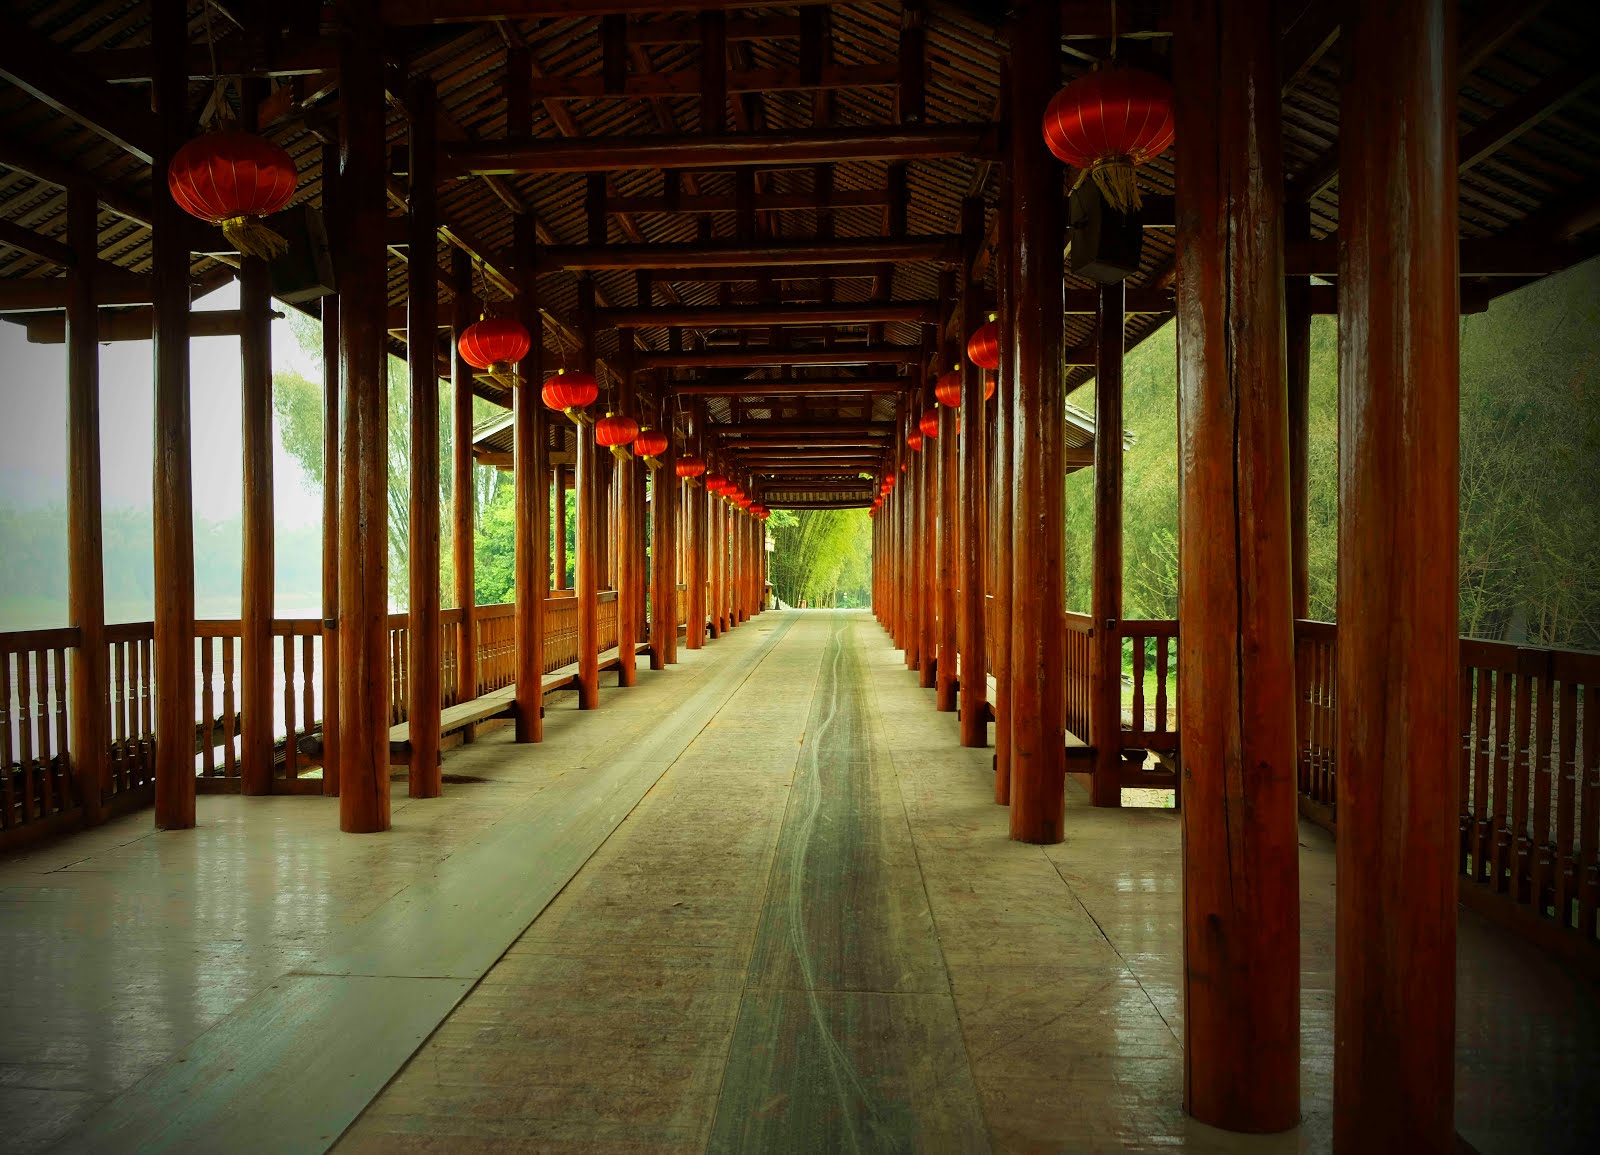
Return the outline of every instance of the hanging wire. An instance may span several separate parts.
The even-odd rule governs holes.
[[[1110,0],[1111,29],[1110,58],[1113,63],[1116,61],[1117,55],[1118,27],[1117,18],[1117,0]]]

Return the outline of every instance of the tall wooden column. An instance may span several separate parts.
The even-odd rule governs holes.
[[[1016,348],[1015,441],[1011,691],[1012,735],[1011,838],[1021,841],[1053,844],[1063,839],[1065,762],[1064,701],[1062,445],[1063,431],[1063,175],[1035,128],[1060,84],[1061,6],[1049,0],[1027,0],[1016,7],[1011,28],[1011,168],[1013,211],[1014,322],[1011,336]]]
[[[1091,678],[1090,743],[1095,747],[1090,797],[1094,806],[1120,806],[1122,659],[1121,620],[1122,605],[1123,377],[1125,286],[1121,282],[1099,288],[1096,340],[1096,433],[1094,449],[1094,506],[1091,575],[1091,616],[1093,623]]]
[[[68,243],[79,259],[68,272],[67,343],[68,624],[78,630],[78,645],[70,651],[70,744],[74,787],[87,824],[97,824],[105,818],[105,791],[109,783],[109,665],[105,626],[99,412],[100,383],[97,309],[93,281],[98,255],[98,203],[91,187],[79,184],[68,191]]]
[[[938,604],[936,687],[936,709],[944,713],[957,710],[958,584],[962,577],[957,558],[960,541],[958,520],[959,411],[940,405],[939,410],[940,435],[936,463],[938,478],[938,503],[936,516],[938,564],[937,600]],[[948,357],[939,368],[951,363]]]
[[[988,740],[988,718],[985,640],[986,548],[986,443],[983,371],[966,356],[967,342],[985,320],[980,297],[982,286],[971,276],[983,232],[983,204],[973,197],[963,205],[963,260],[961,270],[961,323],[957,353],[962,373],[959,461],[959,561],[961,596],[958,635],[961,675],[959,687],[960,744],[970,747],[984,747]]]
[[[720,637],[725,630],[723,580],[725,556],[725,543],[724,536],[725,520],[721,496],[708,494],[708,522],[710,626],[710,634],[713,639]]]
[[[1458,788],[1448,751],[1458,748],[1458,420],[1456,7],[1445,0],[1361,1],[1347,16],[1343,34],[1349,38],[1341,117],[1362,128],[1342,145],[1340,176],[1340,377],[1338,718],[1339,802],[1334,1147],[1336,1152],[1444,1152],[1453,1150]]]
[[[340,479],[341,371],[339,314],[339,297],[329,296],[321,300],[323,383],[323,497],[321,599],[323,623],[322,678],[323,795],[336,796],[340,793],[339,734],[340,669],[339,654],[339,587],[340,535],[339,512]],[[324,148],[324,210],[330,225],[337,225],[337,211],[332,200],[337,179],[338,159],[337,147]],[[342,266],[342,245],[333,245],[335,268]]]
[[[900,488],[905,503],[904,524],[906,547],[906,580],[905,585],[906,611],[904,655],[908,669],[921,673],[922,623],[925,599],[923,588],[925,554],[922,533],[922,476],[923,464],[932,449],[925,438],[921,451],[912,451],[907,470],[901,477]],[[909,394],[909,429],[917,430],[921,409],[921,391],[919,387]]]
[[[440,759],[442,695],[441,662],[439,380],[437,314],[438,293],[435,118],[435,94],[431,81],[419,80],[411,89],[408,303],[408,340],[410,447],[409,476],[407,717],[409,738],[408,789],[411,798],[437,798],[443,791]],[[463,688],[462,700],[473,695]]]
[[[270,279],[266,261],[247,257],[240,262],[240,306],[243,319],[240,334],[242,521],[241,656],[241,791],[249,796],[271,793],[274,763],[274,579],[273,434],[270,319]]]
[[[550,583],[550,507],[547,411],[542,402],[544,338],[537,271],[537,241],[533,217],[523,213],[514,219],[514,242],[518,287],[518,316],[532,337],[529,353],[521,363],[514,401],[514,567],[516,651],[516,742],[543,741],[542,679],[544,666],[544,609]]]
[[[1242,1131],[1278,1131],[1294,1125],[1299,1115],[1299,914],[1294,730],[1295,708],[1288,518],[1287,418],[1282,339],[1281,131],[1278,99],[1258,100],[1251,94],[1280,91],[1271,0],[1199,0],[1181,9],[1174,45],[1179,183],[1176,192],[1180,471],[1179,699],[1183,770],[1186,1110],[1206,1124]]]
[[[675,660],[677,580],[676,576],[674,532],[677,523],[678,481],[675,470],[677,455],[664,403],[658,427],[669,435],[667,448],[660,458],[660,466],[651,473],[651,648],[650,669],[659,671]]]
[[[939,656],[939,513],[940,509],[939,476],[943,441],[937,436],[925,438],[923,451],[919,456],[920,475],[918,482],[919,533],[917,545],[920,553],[919,565],[921,580],[917,593],[920,603],[919,616],[920,634],[918,660],[919,686],[924,689],[936,688]],[[925,365],[919,394],[922,402],[921,412],[937,411]]]
[[[189,252],[185,239],[189,219],[172,199],[164,180],[154,181],[152,204],[152,284],[154,352],[154,465],[153,469],[154,623],[155,826],[159,829],[189,828],[195,825],[194,735],[196,726],[195,684],[193,520],[189,378]],[[153,0],[151,37],[157,54],[152,89],[159,147],[153,169],[162,173],[189,133],[185,52],[188,43],[186,6],[182,0]]]
[[[552,509],[552,541],[553,545],[552,588],[563,591],[566,587],[566,467],[559,465],[552,470],[554,493]]]
[[[339,183],[340,221],[344,258],[339,329],[343,390],[340,514],[340,826],[345,832],[384,832],[390,825],[389,758],[390,690],[387,559],[387,308],[384,215],[386,166],[384,61],[380,42],[370,32],[379,19],[376,0],[345,0],[339,9],[342,152]]]
[[[1309,618],[1309,437],[1311,312],[1310,307],[1310,277],[1287,277],[1285,292],[1285,364],[1288,412],[1293,615],[1297,618]],[[1288,241],[1311,240],[1309,204],[1301,202],[1285,206],[1285,236]]]
[[[705,645],[707,629],[707,503],[709,499],[704,487],[703,478],[686,487],[684,509],[686,560],[685,572],[686,596],[686,649],[699,650]],[[688,445],[691,453],[703,457],[704,400],[697,397],[691,399]]]
[[[638,617],[639,591],[643,573],[642,511],[635,504],[634,472],[639,466],[631,450],[625,459],[616,459],[613,477],[616,496],[617,635],[619,652],[618,685],[630,688],[637,683],[637,645],[641,624]],[[622,368],[618,399],[619,412],[637,418],[639,414],[633,378],[634,348],[633,331],[619,331],[619,361]]]
[[[1013,604],[1013,433],[1016,390],[1016,373],[1012,276],[1014,248],[1011,169],[1009,163],[999,167],[997,306],[997,321],[1001,358],[997,376],[994,414],[995,436],[990,531],[993,562],[992,611],[995,619],[990,633],[995,651],[990,657],[995,679],[994,718],[994,801],[1007,806],[1011,797],[1012,755],[1012,717],[1011,704]],[[1002,105],[1009,109],[1009,71],[1003,67]],[[1010,123],[1003,114],[1001,123]]]
[[[580,709],[594,709],[599,705],[598,634],[598,597],[601,569],[598,540],[603,511],[599,489],[599,475],[593,425],[581,422],[575,428],[576,454],[577,521],[575,538],[578,635],[578,705]],[[592,278],[584,274],[578,281],[582,368],[597,373],[594,340],[594,287]]]
[[[458,343],[464,330],[479,319],[474,303],[470,259],[460,249],[452,249],[454,288],[452,346],[453,381],[452,412],[452,538],[456,602],[461,616],[457,643],[457,700],[466,701],[478,696],[478,660],[475,579],[475,532],[472,442],[473,424],[473,368],[461,354]],[[470,727],[465,735],[469,740],[472,734]]]

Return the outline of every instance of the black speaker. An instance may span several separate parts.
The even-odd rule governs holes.
[[[288,304],[300,304],[333,294],[336,290],[333,266],[325,225],[321,212],[309,203],[269,218],[268,224],[288,241],[289,248],[283,255],[269,262],[272,297]]]
[[[1110,207],[1092,179],[1085,179],[1071,193],[1069,199],[1070,240],[1069,266],[1071,272],[1103,284],[1113,284],[1123,281],[1138,271],[1142,252],[1143,226],[1139,212],[1123,214]]]

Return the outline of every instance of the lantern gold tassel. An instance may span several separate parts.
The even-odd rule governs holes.
[[[632,455],[625,445],[613,445],[608,447],[613,456],[620,462],[626,463],[632,459]]]
[[[1125,215],[1143,207],[1133,162],[1130,157],[1124,155],[1105,158],[1095,163],[1091,170],[1093,179],[1110,208]]]
[[[248,217],[236,217],[223,220],[221,227],[225,239],[237,249],[241,255],[255,257],[268,261],[276,259],[288,251],[289,245],[286,239],[257,219]]]

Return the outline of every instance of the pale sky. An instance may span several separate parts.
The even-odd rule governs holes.
[[[29,345],[23,327],[0,322],[0,508],[29,509],[64,506],[66,496],[65,345]],[[197,521],[220,521],[239,516],[241,509],[241,456],[240,375],[237,337],[211,337],[191,341],[191,401],[194,511]],[[106,508],[150,508],[153,454],[153,347],[150,341],[104,343],[101,361],[101,441],[103,501]],[[321,495],[279,443],[274,456],[275,521],[282,527],[319,525],[321,516]],[[300,350],[285,320],[273,323],[273,369],[293,368],[312,381],[321,380],[321,366]],[[196,303],[198,310],[237,308],[237,282],[232,282]]]

